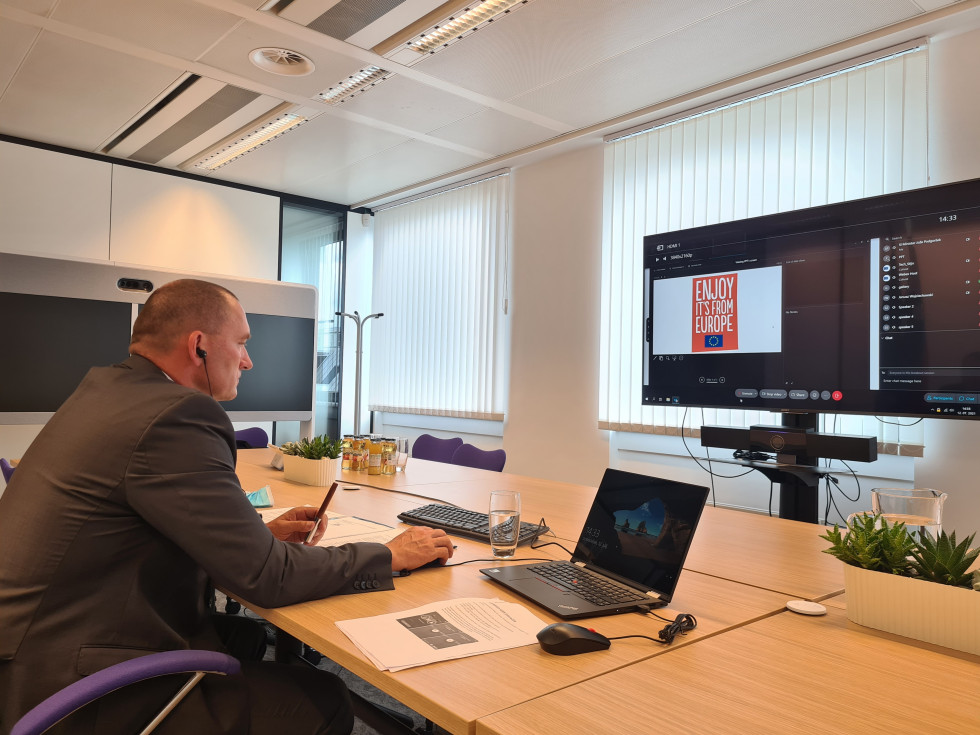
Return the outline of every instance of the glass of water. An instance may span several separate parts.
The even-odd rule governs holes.
[[[499,558],[511,558],[515,555],[519,537],[521,504],[519,492],[511,491],[493,491],[490,496],[489,513],[489,530],[491,547],[493,556]]]
[[[909,533],[921,535],[927,532],[937,538],[942,526],[942,509],[948,494],[931,489],[876,488],[871,491],[872,512],[880,515],[891,524],[904,522]]]

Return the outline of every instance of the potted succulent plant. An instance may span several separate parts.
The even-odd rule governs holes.
[[[283,456],[285,479],[309,485],[324,486],[329,485],[336,480],[342,448],[340,440],[331,440],[326,434],[309,439],[304,438],[297,442],[285,442],[279,448]]]
[[[940,532],[938,539],[926,532],[920,537],[910,536],[903,523],[891,524],[881,516],[865,515],[852,518],[843,534],[838,526],[821,536],[832,544],[826,551],[843,561],[848,618],[855,623],[970,653],[980,654],[980,574],[971,571],[980,549],[970,549],[975,533],[957,544],[956,533]]]

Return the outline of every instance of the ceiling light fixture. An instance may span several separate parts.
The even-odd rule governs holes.
[[[464,8],[462,12],[437,25],[417,38],[408,42],[408,47],[419,53],[432,53],[460,39],[483,26],[494,21],[497,16],[508,13],[516,6],[526,4],[530,0],[485,0],[483,2]]]
[[[222,145],[199,159],[192,164],[195,168],[213,171],[253,151],[258,148],[307,122],[308,118],[292,113],[281,113],[255,127],[249,132],[244,135],[236,135],[227,145]]]
[[[368,66],[316,95],[317,99],[330,104],[338,104],[346,101],[374,86],[393,75],[393,73],[375,66]]]

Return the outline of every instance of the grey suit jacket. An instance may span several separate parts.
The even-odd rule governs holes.
[[[211,397],[172,382],[151,362],[135,355],[118,366],[92,369],[28,449],[0,501],[0,732],[5,732],[28,709],[72,681],[113,664],[148,652],[186,648],[219,648],[205,600],[207,580],[266,608],[372,587],[392,589],[389,549],[380,544],[354,544],[335,548],[309,547],[275,540],[246,499],[235,473],[234,431],[223,409]]]

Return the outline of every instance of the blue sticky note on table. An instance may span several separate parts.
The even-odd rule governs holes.
[[[266,485],[258,490],[251,492],[247,492],[246,496],[253,507],[260,508],[266,508],[274,505],[270,486]]]

